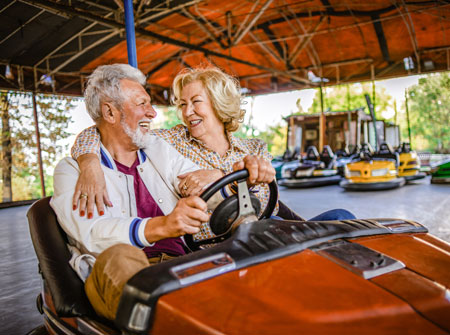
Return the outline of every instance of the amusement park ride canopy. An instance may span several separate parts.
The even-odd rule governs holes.
[[[450,1],[363,0],[133,0],[138,67],[147,75],[147,84],[155,101],[164,104],[168,102],[171,82],[176,73],[184,67],[213,64],[238,77],[244,90],[251,95],[335,84],[378,79],[445,70],[450,69]],[[0,0],[0,88],[41,92],[81,95],[84,82],[93,69],[103,63],[127,62],[127,51],[123,0]]]

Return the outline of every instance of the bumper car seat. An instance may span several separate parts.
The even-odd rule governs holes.
[[[44,285],[50,292],[57,315],[61,317],[69,317],[86,315],[95,317],[95,313],[84,291],[84,284],[69,264],[71,254],[67,247],[67,236],[58,223],[56,216],[49,203],[51,197],[46,197],[34,203],[27,212],[30,233],[39,264],[39,270],[44,281]]]

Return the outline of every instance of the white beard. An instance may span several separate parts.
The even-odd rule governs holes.
[[[125,132],[130,138],[133,144],[137,146],[139,149],[143,149],[146,147],[151,135],[147,132],[143,132],[139,126],[134,132],[125,122],[122,118],[121,123],[122,127]]]

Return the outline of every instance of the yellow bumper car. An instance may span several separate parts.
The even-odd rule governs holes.
[[[415,151],[410,149],[410,144],[405,142],[397,151],[399,154],[399,158],[400,160],[398,172],[399,177],[403,177],[407,182],[424,178],[426,175],[425,173],[420,171],[421,167],[420,163],[420,159]]]
[[[398,153],[392,152],[394,151],[385,143],[380,146],[380,152],[374,153],[370,145],[364,144],[359,157],[346,165],[344,170],[346,179],[341,181],[340,186],[347,190],[358,191],[385,190],[399,187],[405,185],[405,178],[398,176],[399,157]]]

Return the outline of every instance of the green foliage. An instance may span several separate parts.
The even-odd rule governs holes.
[[[37,146],[35,124],[33,114],[33,98],[31,93],[16,92],[12,91],[5,93],[8,95],[9,107],[7,111],[11,133],[12,165],[12,187],[13,195],[12,200],[21,200],[41,197],[41,191],[37,153]],[[36,97],[41,147],[41,154],[45,175],[46,189],[47,193],[52,193],[53,187],[51,174],[56,163],[67,150],[66,146],[57,145],[59,141],[71,135],[66,130],[71,122],[70,111],[75,107],[73,98],[58,96],[58,97],[39,94]]]
[[[384,87],[379,86],[375,86],[375,102],[372,95],[373,89],[372,83],[367,82],[361,84],[341,85],[323,88],[323,96],[324,110],[341,111],[351,110],[362,107],[365,107],[368,113],[367,103],[364,95],[368,93],[375,106],[376,117],[380,118],[382,112],[392,105],[392,98],[386,91]],[[320,99],[320,92],[318,88],[313,101],[313,103],[308,112],[311,114],[319,113],[321,112]]]
[[[162,126],[162,128],[168,129],[173,127],[181,123],[181,121],[178,117],[177,109],[174,105],[169,107],[163,107],[164,119]]]
[[[411,87],[408,91],[408,99],[410,115],[411,133],[414,138],[423,138],[427,143],[428,149],[443,153],[450,153],[450,74],[446,73],[432,74],[420,79],[418,84]]]
[[[258,138],[264,141],[268,146],[268,150],[272,155],[274,157],[279,156],[283,154],[286,148],[287,126],[280,123],[273,126],[269,126],[265,131],[260,131],[252,126],[247,124],[243,124],[233,135],[240,138]]]
[[[283,154],[286,149],[287,125],[282,125],[279,123],[273,126],[269,126],[265,131],[260,132],[259,138],[263,140],[268,146],[268,150],[272,155],[274,157],[283,155]]]

